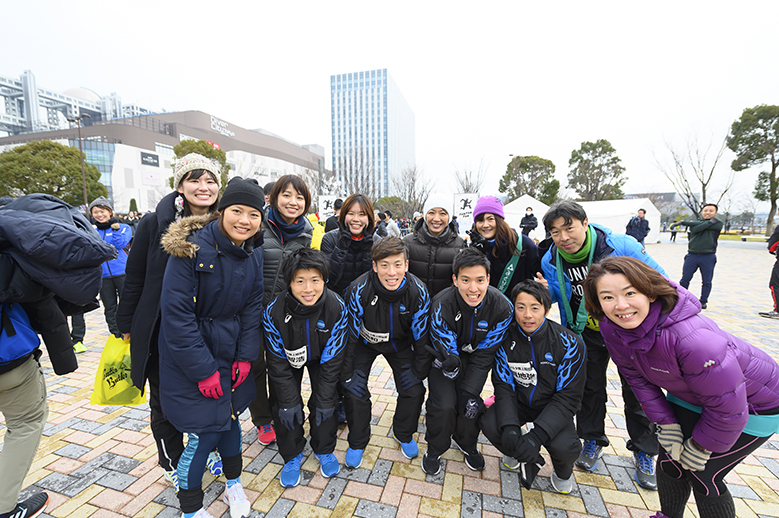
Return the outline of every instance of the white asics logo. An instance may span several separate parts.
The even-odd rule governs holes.
[[[455,317],[455,321],[459,321],[460,317],[461,319],[461,314],[462,313],[458,312]]]
[[[378,298],[377,294],[373,299],[371,303],[372,306],[375,306],[376,303],[378,299]]]
[[[292,316],[291,314],[287,314],[285,317],[285,318],[284,322],[287,323],[291,320]]]

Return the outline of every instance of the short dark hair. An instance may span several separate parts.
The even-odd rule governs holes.
[[[269,182],[264,185],[263,190],[265,195],[270,196],[271,193],[274,186],[275,182]]]
[[[490,263],[485,254],[474,248],[464,248],[455,256],[452,267],[455,277],[458,277],[461,269],[476,266],[483,266],[489,276],[490,271]]]
[[[718,213],[718,206],[716,204],[712,203],[707,203],[702,206],[702,209],[708,206],[713,206]]]
[[[340,210],[343,204],[343,200],[339,198],[335,200],[334,205],[334,210]]]
[[[368,225],[364,231],[364,233],[369,234],[373,229],[375,225],[375,219],[373,205],[369,198],[362,194],[355,193],[347,197],[342,207],[342,210],[339,215],[339,222],[341,226],[346,227],[345,220],[345,216],[351,208],[353,204],[357,203],[366,214],[369,221]]]
[[[272,208],[276,209],[278,197],[290,184],[295,191],[296,191],[304,197],[305,205],[303,212],[303,215],[307,214],[311,203],[311,194],[304,180],[299,175],[284,175],[275,182],[271,191],[269,202]]]
[[[638,212],[644,212],[646,215],[646,210],[642,208],[640,208],[639,207]]]
[[[377,241],[372,245],[370,253],[372,261],[377,262],[392,255],[403,254],[405,260],[408,260],[408,248],[399,237],[392,236],[388,236]]]
[[[290,285],[296,272],[303,269],[312,270],[317,270],[322,276],[324,281],[327,282],[329,274],[329,259],[323,252],[310,248],[304,247],[297,250],[284,259],[283,264],[283,274],[286,285]]]
[[[621,274],[625,276],[633,288],[646,296],[651,300],[655,299],[661,301],[663,314],[669,312],[674,308],[678,299],[678,292],[661,273],[638,259],[624,256],[616,256],[607,258],[597,263],[593,263],[590,267],[588,275],[584,283],[584,298],[587,311],[594,318],[600,320],[605,317],[597,292],[597,283],[605,274]]]
[[[574,219],[579,220],[583,224],[587,217],[585,210],[580,204],[570,200],[559,200],[551,205],[543,218],[543,223],[547,231],[550,230],[554,221],[560,218],[564,218],[564,225],[570,225]]]
[[[533,210],[532,207],[527,207],[526,210],[531,210],[532,211]]]
[[[532,296],[544,306],[546,313],[551,309],[552,301],[549,291],[539,282],[532,279],[525,279],[513,287],[511,294],[511,300],[512,304],[516,304],[516,299],[520,293],[526,293]]]
[[[388,217],[392,218],[392,214],[390,210],[386,210],[384,211]]]
[[[386,219],[386,214],[384,212],[380,212],[377,214],[379,219],[383,221],[384,220]]]

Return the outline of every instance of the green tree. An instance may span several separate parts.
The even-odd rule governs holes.
[[[582,201],[594,201],[620,199],[624,196],[621,189],[627,179],[622,176],[625,170],[621,165],[621,161],[611,143],[603,138],[595,142],[583,142],[579,150],[574,150],[569,161],[568,187],[575,189]]]
[[[7,195],[16,197],[34,193],[50,194],[76,207],[84,204],[80,153],[78,149],[47,140],[39,140],[15,147],[0,154],[0,196]],[[109,196],[106,188],[100,181],[100,172],[95,166],[84,162],[88,201],[93,200],[99,196]]]
[[[403,217],[410,217],[404,213],[405,202],[400,197],[396,196],[384,196],[376,201],[374,205],[375,209],[380,212],[389,209],[392,213],[394,218]]]
[[[761,105],[745,109],[740,118],[733,123],[727,141],[728,148],[738,155],[731,165],[733,171],[741,171],[748,168],[765,163],[770,164],[770,172],[760,172],[755,186],[754,197],[761,201],[770,201],[771,206],[766,224],[766,235],[770,235],[773,229],[774,216],[776,212],[779,195],[779,183],[777,177],[777,168],[779,168],[779,106]]]
[[[137,206],[137,202],[135,198],[131,198],[129,206],[129,211],[132,212],[137,212],[138,210]]]
[[[504,174],[499,183],[499,192],[507,194],[507,204],[525,194],[539,200],[540,195],[553,188],[550,184],[554,181],[555,166],[552,161],[536,156],[516,156],[510,161]],[[559,181],[555,193],[559,190]]]
[[[203,140],[183,140],[173,148],[176,158],[181,158],[190,153],[197,153],[213,160],[220,164],[221,187],[220,192],[221,194],[227,186],[231,166],[226,163],[226,153],[220,149],[215,149],[211,143]],[[169,185],[174,188],[172,175],[169,179]],[[172,165],[175,171],[175,164]]]
[[[560,187],[560,183],[558,179],[554,179],[544,184],[542,191],[538,195],[537,199],[546,205],[550,205],[556,201],[557,201]]]

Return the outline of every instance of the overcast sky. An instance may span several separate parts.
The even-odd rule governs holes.
[[[0,61],[0,74],[17,78],[26,69],[34,71],[39,87],[60,91],[83,85],[103,96],[116,91],[124,101],[163,111],[200,110],[246,128],[260,127],[298,143],[323,145],[331,166],[330,100],[329,81],[332,74],[387,68],[416,115],[416,164],[432,179],[445,180],[457,169],[487,167],[488,178],[482,194],[494,193],[511,155],[537,155],[554,161],[561,184],[566,187],[569,155],[585,141],[610,140],[630,177],[624,192],[671,191],[671,186],[655,165],[653,156],[667,157],[666,142],[682,150],[688,137],[697,138],[704,147],[713,141],[712,156],[743,109],[760,104],[779,104],[776,23],[779,18],[779,1],[537,2],[404,2],[241,2],[145,1],[7,2],[0,10],[4,47]],[[733,209],[745,208],[758,171],[744,172],[734,194]],[[719,174],[724,178],[734,157],[727,151]]]

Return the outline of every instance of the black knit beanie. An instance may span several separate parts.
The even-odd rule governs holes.
[[[245,180],[240,177],[236,177],[230,180],[219,202],[218,210],[221,211],[232,205],[243,205],[251,207],[261,211],[265,203],[264,192],[255,179],[247,179]]]

